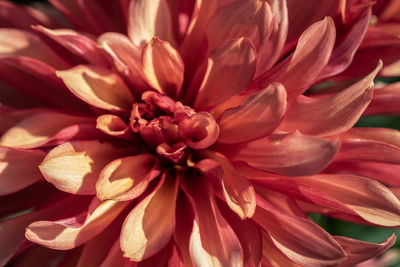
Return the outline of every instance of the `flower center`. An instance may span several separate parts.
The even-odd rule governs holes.
[[[153,91],[148,91],[142,94],[143,103],[137,103],[133,105],[130,121],[131,129],[140,135],[146,146],[149,151],[154,152],[160,155],[162,159],[177,164],[181,164],[185,162],[191,151],[205,149],[212,145],[218,139],[219,131],[219,127],[212,115],[206,112],[196,112],[191,108],[182,104],[180,101],[176,102],[167,96],[163,96]]]

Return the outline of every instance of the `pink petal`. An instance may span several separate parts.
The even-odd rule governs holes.
[[[398,226],[400,223],[400,201],[383,185],[371,179],[356,176],[333,174],[331,175],[319,175],[303,178],[298,182],[301,182],[315,187],[339,201],[351,209],[361,217],[369,222],[383,226]]]
[[[78,262],[73,266],[77,267],[98,266],[106,259],[107,255],[112,248],[113,244],[119,237],[120,231],[124,217],[120,216],[100,234],[84,244],[81,253],[80,253]],[[122,251],[121,253],[121,259],[122,257]]]
[[[128,35],[135,45],[142,47],[154,37],[156,36],[163,40],[168,42],[173,45],[175,44],[172,27],[172,22],[170,10],[166,0],[133,0],[129,6],[128,27]]]
[[[270,3],[272,10],[272,17],[273,19],[271,27],[272,27],[272,31],[270,36],[264,43],[258,52],[257,61],[257,65],[256,78],[263,72],[270,69],[276,62],[279,58],[284,47],[287,35],[288,27],[288,14],[286,0],[271,0]]]
[[[284,254],[290,259],[301,265],[308,266],[327,266],[336,265],[345,259],[345,253],[336,240],[311,220],[287,215],[274,210],[269,203],[259,197],[256,202],[258,206],[255,214],[253,218],[269,235],[274,245]]]
[[[227,204],[238,216],[244,220],[248,217],[252,217],[254,213],[256,207],[255,192],[253,187],[251,183],[244,177],[237,174],[234,168],[227,158],[222,154],[215,152],[204,151],[201,155],[214,160],[219,163],[222,168],[222,173],[220,178],[224,197]],[[207,165],[203,167],[203,168],[207,168]]]
[[[395,244],[396,239],[396,235],[394,234],[384,241],[378,244],[370,243],[349,238],[340,236],[335,236],[336,241],[343,247],[346,253],[346,260],[339,265],[343,267],[346,266],[353,266],[356,264],[372,258],[376,257],[380,255],[386,251]]]
[[[161,93],[163,93],[173,98],[177,97],[182,85],[184,76],[184,64],[177,50],[174,49],[168,42],[162,41],[156,37],[155,37],[146,45],[143,51],[142,61],[145,77],[149,85]]]
[[[296,48],[292,56],[283,61],[273,69],[271,71],[259,76],[252,84],[252,88],[257,88],[264,87],[273,81],[277,81],[282,83],[286,89],[288,96],[288,102],[290,102],[305,91],[312,84],[318,79],[318,76],[328,62],[335,42],[336,33],[333,21],[330,17],[326,17],[324,20],[316,22],[312,25],[301,35]],[[303,67],[307,65],[307,69]]]
[[[243,263],[243,251],[238,238],[234,232],[220,212],[215,201],[211,185],[204,182],[200,183],[197,180],[187,184],[185,187],[195,212],[195,217],[189,243],[190,252],[193,264],[196,266],[241,266]],[[194,177],[197,179],[201,177]]]
[[[275,134],[246,143],[234,145],[218,145],[217,149],[222,152],[232,161],[243,161],[255,168],[266,171],[292,176],[301,176],[313,174],[318,172],[325,168],[331,161],[340,147],[340,140],[327,141],[319,138],[308,136],[295,132],[296,133],[285,134],[281,133]]]
[[[0,147],[0,194],[1,196],[13,193],[23,189],[41,180],[42,176],[38,170],[38,166],[42,159],[44,158],[45,154],[43,151],[37,150],[19,150],[11,148],[5,147]]]
[[[149,87],[145,81],[141,59],[142,55],[142,48],[133,44],[129,38],[124,35],[116,33],[105,33],[98,38],[98,42],[100,46],[112,59],[114,63],[115,67],[121,76],[131,84],[139,93],[143,90],[149,89]]]
[[[15,217],[7,220],[2,220],[0,223],[0,238],[3,240],[7,240],[7,246],[2,246],[0,253],[0,265],[4,266],[17,251],[20,246],[26,241],[24,234],[26,227],[32,222],[39,219],[50,219],[55,216],[59,216],[65,214],[69,214],[72,207],[79,210],[82,205],[87,205],[87,200],[75,197],[70,197],[65,199],[58,202],[54,203],[48,207],[40,210]]]
[[[400,44],[400,37],[389,33],[376,27],[369,27],[360,47],[355,55],[351,65],[340,75],[344,77],[358,77],[364,75],[369,72],[377,61],[381,59],[384,63],[384,66],[381,72],[381,75],[386,76],[396,76],[400,75],[399,68],[400,61],[398,59],[400,54],[399,50]]]
[[[206,108],[222,102],[240,93],[247,85],[251,80],[255,71],[255,61],[256,57],[254,49],[249,40],[243,38],[235,40],[228,41],[219,47],[211,56],[208,60],[208,64],[206,73],[197,95],[194,107],[204,109]]]
[[[359,15],[351,20],[352,21],[338,28],[338,39],[342,41],[338,44],[336,44],[333,50],[332,55],[328,63],[320,75],[320,79],[338,74],[347,68],[351,63],[355,54],[361,43],[363,39],[371,18],[371,7],[367,5],[363,8],[363,12],[359,11]],[[345,1],[343,1],[343,2],[345,6]]]
[[[119,6],[112,1],[81,0],[77,0],[78,5],[85,17],[88,22],[95,31],[99,33],[108,32],[123,32],[125,27],[123,18],[120,16],[118,16],[120,11]]]
[[[88,23],[83,12],[78,4],[77,0],[49,0],[49,1],[53,7],[54,6],[76,29],[86,31],[92,31],[91,25]]]
[[[336,160],[342,161],[345,160],[357,160],[370,161],[391,163],[398,164],[400,163],[400,147],[379,141],[370,140],[362,139],[341,139],[342,145],[337,155]]]
[[[104,166],[114,159],[127,154],[127,149],[116,148],[108,143],[101,143],[97,141],[75,141],[62,144],[51,150],[43,161],[39,166],[40,170],[47,181],[51,183],[59,189],[66,192],[76,194],[90,195],[96,193],[95,185],[99,175]]]
[[[354,161],[350,160],[348,161],[336,161],[331,164],[325,171],[328,173],[334,173],[353,174],[364,177],[371,178],[384,184],[394,186],[400,186],[400,178],[398,174],[400,173],[400,164],[394,164],[378,162],[362,161]]]
[[[96,44],[93,40],[86,36],[75,31],[68,29],[61,29],[53,30],[46,28],[42,26],[34,26],[35,30],[44,34],[52,40],[67,50],[81,59],[90,64],[98,65],[108,67],[109,65],[102,50],[98,48]]]
[[[40,24],[54,27],[60,27],[59,23],[54,20],[49,14],[46,14],[39,9],[36,9],[29,6],[15,4],[11,2],[5,1],[0,1],[0,10],[1,24],[2,28],[18,28],[26,30],[31,30],[31,25],[36,25]]]
[[[0,140],[0,144],[3,146],[7,146],[17,148],[33,148],[42,146],[61,141],[72,139],[75,135],[79,135],[80,125],[83,127],[90,127],[94,126],[93,119],[88,117],[74,116],[52,111],[45,111],[31,115],[22,120],[7,131]],[[82,129],[84,132],[90,129]],[[48,127],[50,125],[53,127]]]
[[[109,114],[105,114],[98,117],[97,116],[96,124],[96,128],[109,135],[122,138],[123,139],[130,140],[134,139],[134,138],[130,129],[126,122],[119,117],[115,115]]]
[[[393,83],[385,86],[381,88],[376,88],[374,91],[374,96],[370,104],[365,111],[364,115],[394,114],[395,115],[400,114],[400,82],[396,82],[398,83]]]
[[[127,217],[122,228],[120,241],[124,256],[134,261],[140,261],[154,255],[167,245],[171,238],[175,227],[175,210],[178,188],[178,179],[172,176],[164,175],[156,189],[139,203],[131,212]]]
[[[270,237],[267,233],[263,232],[262,237],[262,250],[263,248],[262,257],[262,265],[260,266],[268,266],[277,267],[281,266],[290,267],[301,267],[301,265],[299,265],[294,262],[284,255],[273,243],[273,242]]]
[[[261,238],[262,238],[261,230],[257,226],[256,224],[249,220],[243,220],[241,219],[224,205],[220,204],[219,207],[222,214],[227,220],[237,236],[241,244],[243,250],[244,260],[244,266],[248,266],[253,267],[259,266],[261,259],[263,247]]]
[[[107,255],[103,262],[98,266],[103,267],[112,267],[116,266],[127,267],[137,267],[138,263],[136,262],[131,261],[128,259],[123,257],[123,254],[120,246],[120,242],[119,237],[113,244]]]
[[[22,56],[31,57],[47,64],[58,69],[68,68],[68,64],[60,57],[55,53],[36,35],[30,32],[16,29],[12,29],[2,28],[0,31],[0,57],[5,56]]]
[[[341,138],[358,139],[362,139],[379,141],[384,143],[391,144],[395,146],[400,147],[400,131],[398,130],[386,128],[377,128],[362,127],[358,128],[353,128],[344,133],[340,135]]]
[[[53,249],[66,250],[74,248],[86,242],[96,236],[109,226],[127,205],[130,202],[118,202],[110,200],[102,202],[95,198],[94,199],[91,205],[94,209],[88,211],[87,214],[83,214],[57,221],[38,221],[30,224],[27,228],[25,234],[27,239],[33,242]],[[85,218],[80,215],[86,215],[86,219],[80,223],[79,220]]]
[[[87,103],[99,108],[116,112],[123,110],[129,109],[134,101],[134,100],[128,88],[120,77],[110,70],[98,66],[86,65],[80,65],[71,69],[63,71],[57,71],[57,75],[76,96]]]
[[[344,132],[352,127],[358,120],[363,112],[370,102],[372,98],[373,80],[382,67],[381,60],[375,70],[363,79],[344,90],[334,95],[323,98],[314,98],[303,96],[298,97],[288,111],[280,129],[291,132],[297,130],[305,134],[321,136],[328,136]]]
[[[274,83],[266,88],[252,95],[241,105],[235,108],[228,109],[220,116],[219,120],[220,132],[218,142],[225,143],[237,143],[246,142],[266,136],[276,129],[281,121],[286,110],[286,92],[283,86],[279,83]]]
[[[101,172],[96,184],[96,189],[97,195],[101,200],[110,199],[124,201],[139,197],[146,189],[150,181],[158,176],[160,172],[157,159],[151,154],[142,153],[142,154],[117,159],[108,164]]]
[[[236,0],[221,6],[212,17],[208,25],[207,33],[208,47],[208,51],[214,51],[214,49],[220,46],[225,40],[236,39],[243,37],[248,38],[257,49],[265,42],[271,32],[273,16],[272,15],[271,7],[267,1],[250,0],[246,1]]]
[[[40,107],[47,106],[60,108],[76,112],[80,111],[87,112],[88,110],[87,106],[74,96],[56,76],[56,69],[41,61],[30,57],[20,56],[5,57],[0,57],[0,74],[1,78],[6,84],[2,86],[1,99],[2,103],[18,107],[24,107],[24,102],[28,102],[29,107],[40,106]],[[7,94],[16,94],[16,99],[8,99]],[[7,84],[12,86],[11,92],[7,92]]]

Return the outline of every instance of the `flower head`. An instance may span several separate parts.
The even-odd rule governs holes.
[[[3,216],[23,210],[28,213],[3,219],[0,223],[0,237],[11,242],[0,256],[1,264],[38,254],[48,260],[61,256],[65,261],[74,254],[77,266],[105,266],[154,264],[176,266],[350,266],[381,254],[395,243],[394,235],[378,245],[339,236],[332,236],[307,217],[307,213],[318,213],[359,223],[390,227],[400,226],[400,202],[394,187],[399,183],[395,174],[400,162],[400,135],[396,130],[352,127],[363,114],[368,114],[374,88],[373,80],[382,69],[382,61],[371,59],[373,66],[366,73],[350,71],[360,58],[362,43],[370,21],[373,3],[369,1],[329,1],[309,6],[320,8],[310,18],[308,7],[300,10],[299,1],[252,0],[212,1],[121,0],[108,2],[51,0],[52,5],[63,15],[63,21],[49,11],[16,6],[6,1],[0,1],[0,17],[9,28],[0,28],[0,74],[2,90],[2,119],[0,190]],[[65,251],[61,254],[49,253],[39,246]],[[383,101],[375,101],[373,112],[378,113]],[[11,14],[24,14],[26,20],[21,21]]]

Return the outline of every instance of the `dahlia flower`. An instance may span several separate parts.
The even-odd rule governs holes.
[[[382,43],[399,53],[396,43],[364,38],[375,31],[371,18],[379,17],[372,1],[225,0],[215,1],[191,0],[134,0],[106,1],[84,0],[50,0],[51,6],[25,7],[0,0],[0,110],[1,114],[0,165],[0,263],[21,266],[45,265],[104,266],[351,266],[380,255],[395,243],[395,234],[378,245],[341,236],[332,236],[308,217],[308,213],[317,213],[361,224],[397,228],[400,224],[399,178],[400,166],[400,133],[394,129],[353,127],[361,116],[385,113],[391,98],[399,97],[398,90],[380,89],[385,92],[373,100],[374,78],[378,75],[395,76],[395,55],[387,68],[387,53],[378,49]],[[398,114],[400,106],[392,105],[388,113]],[[377,51],[372,58],[364,52],[370,48]]]

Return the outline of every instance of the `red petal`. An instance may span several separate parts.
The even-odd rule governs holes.
[[[236,235],[225,219],[221,214],[216,204],[210,184],[202,182],[202,183],[197,182],[200,177],[194,177],[198,180],[188,184],[185,187],[195,211],[195,218],[189,244],[190,252],[194,265],[205,266],[241,266],[243,263],[243,251],[240,243]]]
[[[68,29],[61,29],[53,30],[46,28],[42,26],[34,26],[34,29],[44,34],[48,37],[67,50],[77,56],[82,60],[90,64],[98,65],[108,67],[109,65],[101,49],[99,49],[94,41],[88,37],[75,31]]]
[[[183,81],[184,64],[179,54],[168,42],[162,41],[156,37],[151,40],[144,48],[142,59],[145,76],[148,84],[159,92],[174,98],[179,94]]]
[[[172,22],[171,15],[168,4],[166,0],[133,0],[129,6],[128,27],[128,35],[135,44],[142,47],[147,43],[155,36],[159,37],[160,39],[168,42],[173,45],[175,44],[172,27]]]
[[[396,239],[396,235],[394,233],[393,235],[381,243],[378,244],[370,243],[349,238],[340,236],[335,236],[336,241],[343,247],[346,253],[346,260],[339,265],[343,267],[346,266],[354,266],[355,264],[360,263],[366,260],[376,257],[380,255],[386,251],[395,244]]]
[[[268,70],[274,65],[281,55],[282,51],[284,47],[287,35],[288,27],[288,12],[287,7],[286,0],[271,0],[270,2],[272,10],[272,17],[273,19],[271,27],[272,27],[272,31],[270,37],[264,43],[258,52],[257,59],[257,66],[256,77]]]
[[[41,180],[42,176],[38,170],[38,166],[41,160],[44,158],[45,154],[43,151],[37,150],[19,150],[6,147],[0,147],[0,196],[10,194],[16,192],[33,184]]]
[[[44,177],[51,183],[59,189],[68,193],[90,195],[96,193],[95,186],[97,180],[100,172],[105,165],[116,158],[127,154],[127,149],[119,149],[107,143],[101,143],[97,141],[74,141],[60,145],[50,151],[39,167]]]
[[[374,96],[370,104],[365,111],[364,115],[391,114],[397,115],[400,114],[400,82],[396,82],[398,83],[393,83],[385,86],[381,88],[375,88],[374,92]]]
[[[256,55],[253,47],[248,39],[241,38],[236,40],[228,41],[219,47],[211,56],[208,60],[207,70],[195,101],[195,108],[205,109],[214,105],[222,102],[238,94],[243,91],[254,75],[256,65],[255,64]]]
[[[2,28],[0,31],[0,56],[22,56],[31,57],[47,64],[58,69],[68,68],[68,64],[64,60],[55,53],[36,35],[30,32],[16,29],[12,29]]]
[[[335,265],[343,261],[345,257],[345,253],[335,239],[317,225],[310,220],[298,217],[291,216],[275,211],[268,202],[258,197],[257,202],[257,209],[253,219],[269,234],[274,245],[284,254],[290,259],[301,265],[308,266],[328,266]]]
[[[283,86],[278,83],[274,83],[266,88],[252,95],[241,105],[235,108],[228,109],[220,116],[219,120],[220,132],[218,142],[225,143],[237,143],[246,142],[266,136],[272,132],[280,123],[286,110],[286,92]]]
[[[151,154],[142,153],[138,155],[121,158],[113,161],[106,166],[101,172],[96,184],[96,189],[97,195],[101,200],[110,199],[124,201],[136,198],[140,196],[144,192],[147,187],[149,182],[160,174],[160,172],[157,159]]]
[[[222,152],[232,161],[243,161],[255,168],[266,171],[292,176],[301,176],[313,174],[318,172],[325,168],[331,161],[340,147],[340,140],[327,141],[319,138],[308,136],[296,132],[288,134],[275,134],[246,143],[234,145],[218,145],[217,149]]]
[[[134,100],[128,88],[120,77],[113,72],[103,67],[87,65],[80,65],[71,69],[63,71],[57,71],[57,75],[76,96],[87,103],[99,108],[116,112],[123,110],[129,109],[134,101]]]
[[[278,81],[282,83],[286,89],[288,96],[288,102],[293,101],[297,96],[301,94],[312,84],[318,79],[318,75],[328,62],[335,42],[336,33],[334,24],[332,19],[327,17],[323,20],[315,23],[308,28],[302,35],[299,40],[296,48],[292,56],[283,61],[272,70],[260,76],[252,84],[252,88],[257,88],[264,87],[274,81]],[[303,67],[307,65],[307,69]]]
[[[255,192],[253,187],[251,183],[244,177],[237,174],[234,168],[227,158],[222,154],[213,152],[205,151],[201,155],[212,159],[216,161],[221,165],[223,172],[221,176],[221,183],[224,196],[225,200],[228,205],[237,215],[243,219],[249,218],[253,216],[256,206]]]
[[[101,202],[96,198],[94,198],[91,204],[92,209],[87,212],[87,214],[83,214],[57,221],[38,221],[30,224],[27,228],[25,234],[27,239],[33,242],[53,249],[66,250],[77,247],[91,239],[100,233],[113,222],[113,221],[130,202],[118,202],[110,200]],[[87,216],[83,223],[79,223],[77,220],[84,218],[82,215],[87,215]]]
[[[328,136],[344,132],[352,127],[358,120],[365,109],[372,99],[373,80],[382,67],[381,60],[375,70],[363,79],[337,94],[323,98],[312,98],[303,96],[299,96],[288,111],[280,129],[291,132],[297,130],[305,134],[324,136]]]
[[[134,261],[139,261],[151,257],[165,247],[170,240],[174,231],[175,225],[175,210],[178,188],[178,179],[168,175],[164,175],[157,188],[137,205],[127,217],[122,228],[120,241],[124,256]]]
[[[219,46],[226,40],[233,39],[237,39],[243,37],[248,38],[257,49],[265,42],[271,32],[272,20],[273,19],[270,4],[266,1],[249,0],[245,1],[238,0],[234,1],[231,1],[217,9],[209,23],[207,31],[208,51],[212,51]]]
[[[2,137],[0,141],[0,145],[18,148],[33,148],[57,143],[58,142],[69,140],[82,134],[88,133],[93,134],[94,125],[92,118],[86,117],[75,116],[52,111],[44,111],[32,115],[22,120],[13,127],[8,130]]]
[[[139,94],[136,96],[140,96],[139,92],[140,93],[147,89],[150,89],[144,79],[144,75],[143,70],[141,59],[142,55],[142,49],[134,44],[124,35],[116,33],[105,33],[98,38],[98,42],[101,48],[103,48],[113,60],[116,68],[120,75],[126,79],[135,89]]]

